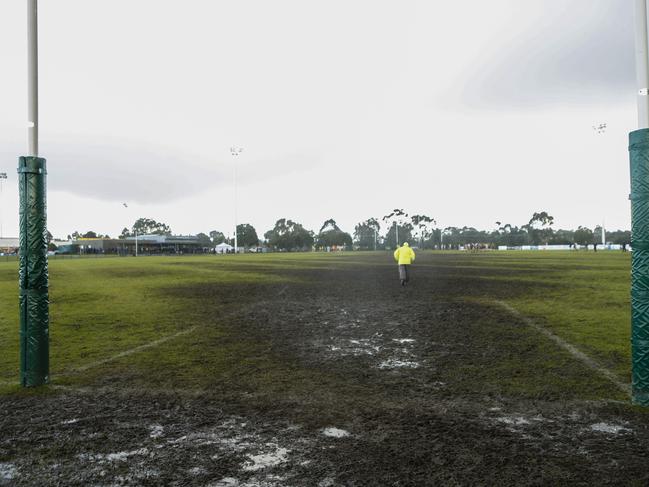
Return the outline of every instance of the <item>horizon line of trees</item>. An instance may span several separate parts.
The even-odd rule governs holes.
[[[486,247],[558,244],[567,245],[601,245],[601,226],[596,226],[592,229],[586,226],[580,226],[574,230],[553,228],[554,218],[545,211],[535,212],[527,223],[518,226],[496,220],[493,230],[481,230],[467,226],[459,227],[451,226],[439,228],[435,219],[427,215],[418,214],[410,215],[402,209],[395,209],[379,219],[373,217],[355,224],[353,234],[343,231],[333,218],[326,220],[317,234],[295,221],[284,218],[278,219],[273,228],[263,234],[263,240],[259,238],[255,228],[247,223],[237,225],[237,240],[240,247],[255,247],[263,245],[279,250],[292,251],[339,248],[365,250],[391,249],[406,242],[424,249],[454,249],[468,245],[481,245]],[[138,218],[130,229],[124,228],[118,239],[148,234],[173,235],[169,225],[146,218]],[[202,246],[208,248],[224,243],[234,245],[234,238],[218,230],[213,230],[208,233],[199,232],[196,236]],[[631,235],[628,230],[606,231],[606,243],[630,245]],[[76,231],[67,238],[111,238],[93,231],[82,233]]]

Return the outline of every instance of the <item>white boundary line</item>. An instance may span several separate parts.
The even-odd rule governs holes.
[[[110,357],[82,366],[75,368],[68,372],[57,374],[59,376],[67,376],[75,373],[84,372],[92,368],[105,364],[141,351],[150,348],[160,345],[168,341],[193,332],[200,326],[195,324],[194,326],[176,333],[122,352]],[[221,320],[231,318],[242,312],[242,310],[237,310],[232,312],[228,313],[221,317]],[[277,294],[278,297],[285,293],[289,287],[286,284]],[[257,303],[252,304],[251,307],[266,304],[268,301],[262,301]]]
[[[603,367],[590,357],[559,337],[522,314],[513,307],[504,301],[496,300],[494,303],[508,311],[512,315],[520,319],[526,324],[556,343],[560,347],[569,353],[574,357],[610,381],[620,390],[630,397],[631,395],[631,388],[629,384],[622,382],[618,376],[609,370]]]
[[[150,348],[160,345],[168,341],[184,335],[192,333],[196,329],[198,328],[198,324],[189,328],[176,333],[136,347],[117,354],[113,356],[73,369],[71,372],[59,374],[57,375],[62,376],[68,375],[71,373],[83,372],[95,367],[108,363],[121,358],[141,351]]]
[[[60,377],[69,376],[80,372],[84,372],[92,368],[108,363],[144,350],[158,346],[166,342],[193,332],[200,326],[195,324],[194,326],[171,335],[166,336],[159,339],[133,348],[104,359],[81,366],[68,371],[57,374],[56,375]],[[238,310],[233,312],[224,314],[220,319],[227,319],[239,314],[242,310]],[[277,294],[277,297],[281,296],[288,290],[288,286],[284,286]],[[7,382],[0,380],[0,386],[5,386],[16,385],[12,382]],[[256,306],[266,304],[268,301],[262,301],[251,305]],[[53,386],[63,388],[64,386]]]

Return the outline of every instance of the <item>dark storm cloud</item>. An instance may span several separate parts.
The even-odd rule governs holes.
[[[218,168],[204,168],[197,159],[152,147],[111,140],[104,143],[87,141],[74,143],[50,145],[47,155],[49,168],[49,188],[54,191],[64,191],[74,194],[102,200],[116,200],[143,203],[160,203],[177,200],[205,190],[224,178],[223,171]]]
[[[635,92],[634,39],[634,2],[627,0],[544,0],[540,16],[524,34],[512,39],[497,55],[485,57],[474,72],[467,77],[472,81],[463,87],[462,98],[464,102],[473,105],[530,105],[557,102],[579,102],[592,103],[598,101],[623,100],[633,100]]]
[[[158,146],[113,139],[94,140],[86,139],[72,139],[65,141],[42,141],[41,148],[48,162],[48,190],[53,191],[63,191],[79,196],[100,200],[146,204],[171,202],[195,196],[206,191],[222,188],[224,193],[231,191],[233,179],[233,165],[229,152],[219,158],[202,155],[192,156]],[[271,156],[258,161],[247,160],[243,157],[239,161],[239,184],[243,185],[286,175],[294,172],[306,170],[319,162],[314,158],[298,154],[289,154],[280,156]],[[0,153],[3,167],[17,166],[15,154],[21,153],[18,146],[14,150],[8,147]]]

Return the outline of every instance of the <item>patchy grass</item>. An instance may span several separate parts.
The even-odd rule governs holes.
[[[314,384],[330,383],[344,388],[342,380],[326,370],[313,371],[272,352],[271,342],[259,336],[243,336],[234,315],[237,310],[263,304],[262,300],[273,299],[267,290],[289,284],[299,286],[307,272],[345,271],[351,267],[392,267],[391,256],[381,252],[336,254],[278,254],[235,256],[115,258],[51,260],[51,370],[56,384],[103,384],[126,381],[133,384],[148,384],[158,387],[219,387],[236,382],[241,389],[256,390],[282,389],[287,381],[303,390],[315,390]],[[497,298],[505,301],[629,381],[630,352],[629,255],[615,252],[542,252],[428,253],[417,261],[421,267],[432,267],[433,273],[468,282],[466,295],[452,295],[445,298],[478,300],[487,304]],[[17,262],[0,262],[0,393],[16,392],[18,367]],[[488,375],[506,390],[527,391],[533,396],[544,395],[543,387],[552,387],[553,394],[574,386],[566,382],[561,373],[566,364],[548,357],[546,383],[531,380],[520,366],[520,356],[512,356],[493,365],[492,370],[473,370],[478,377]],[[195,332],[81,372],[75,371],[119,353],[195,327]],[[530,351],[539,337],[527,330],[520,339]]]
[[[203,311],[190,297],[167,290],[189,285],[239,286],[251,283],[280,283],[282,279],[267,272],[261,273],[246,269],[240,270],[228,269],[227,260],[213,257],[178,258],[160,257],[51,260],[50,265],[50,301],[51,373],[56,377],[130,349],[178,332],[204,321]],[[16,381],[18,376],[19,336],[19,322],[17,300],[17,262],[0,262],[0,381]],[[191,266],[174,264],[180,263],[191,263]]]
[[[619,375],[625,382],[630,382],[630,363],[631,359],[630,340],[630,254],[611,251],[590,252],[551,251],[553,252],[531,251],[527,252],[500,252],[496,253],[449,255],[443,265],[473,273],[476,278],[508,282],[514,289],[517,284],[530,286],[525,293],[513,294],[505,300],[523,314],[531,318]],[[488,300],[493,296],[482,296]]]

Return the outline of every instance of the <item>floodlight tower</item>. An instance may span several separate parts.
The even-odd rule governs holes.
[[[49,308],[47,255],[46,194],[46,159],[39,157],[38,122],[38,43],[37,20],[37,0],[27,0],[27,21],[28,72],[27,80],[28,118],[27,123],[28,155],[19,158],[19,210],[20,232],[19,268],[20,348],[20,380],[23,387],[38,386],[49,382]]]
[[[631,187],[631,230],[632,236],[631,291],[632,331],[631,335],[632,355],[632,402],[638,405],[649,406],[649,315],[646,311],[649,307],[649,222],[649,47],[647,29],[648,17],[647,0],[635,0],[635,42],[637,87],[638,129],[629,134],[630,171]]]
[[[607,129],[607,123],[598,123],[592,127],[596,134],[601,135],[605,134]],[[601,232],[601,243],[603,247],[606,244],[605,237],[605,227],[604,220],[602,221]]]
[[[1,172],[3,173],[0,173],[0,238],[4,237],[3,236],[3,226],[2,228],[3,220],[2,216],[3,217],[2,213],[3,207],[2,193],[3,181],[7,179],[7,175],[5,172]]]
[[[234,248],[235,256],[238,252],[237,221],[238,217],[237,210],[237,201],[238,197],[237,192],[237,160],[239,156],[242,152],[244,148],[238,147],[231,147],[230,150],[232,157],[233,155],[234,165],[233,173],[234,175],[233,179],[234,193]]]
[[[137,258],[138,254],[138,235],[137,231],[134,225],[133,229],[135,237],[135,255]],[[124,202],[125,203],[122,203],[123,206],[128,209],[128,204]]]

